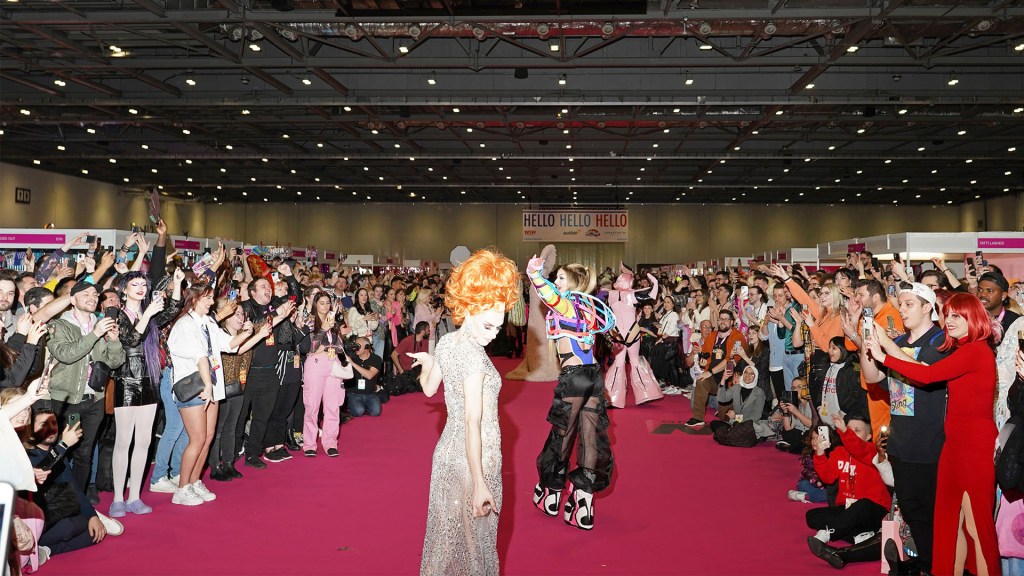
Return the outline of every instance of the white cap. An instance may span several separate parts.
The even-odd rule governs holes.
[[[914,282],[908,291],[932,304],[932,311],[931,320],[936,322],[939,318],[937,311],[935,292],[929,287],[923,284]]]

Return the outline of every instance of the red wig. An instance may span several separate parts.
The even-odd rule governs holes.
[[[991,346],[993,338],[992,322],[984,306],[978,298],[968,293],[957,292],[952,295],[944,305],[944,312],[947,316],[952,313],[962,317],[966,323],[968,331],[966,336],[959,341],[949,336],[947,327],[947,338],[939,350],[944,351],[954,350],[959,345],[985,339]]]

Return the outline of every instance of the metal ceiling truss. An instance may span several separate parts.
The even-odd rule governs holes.
[[[395,2],[145,0],[56,2],[25,0],[0,6],[0,160],[119,183],[130,190],[159,186],[167,193],[200,200],[466,201],[571,203],[704,202],[954,203],[1024,191],[1020,157],[1024,148],[1024,1],[893,0],[886,2],[779,0],[773,3],[709,1],[434,0]]]

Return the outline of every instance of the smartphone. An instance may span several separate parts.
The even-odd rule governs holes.
[[[14,499],[15,493],[12,485],[5,482],[0,482],[0,562],[6,563],[8,556],[9,558],[11,539],[10,532],[14,511]]]
[[[61,460],[61,456],[54,450],[50,450],[37,467],[44,471],[48,471]]]
[[[90,244],[90,245],[94,243],[96,240],[96,236],[94,235],[87,235],[86,238],[86,243]]]
[[[895,296],[896,294],[896,288],[895,284],[890,284],[888,287],[888,295],[891,296]]]
[[[975,258],[969,257],[967,259],[967,272],[972,275],[976,275],[977,273],[976,262]]]
[[[131,229],[133,233],[137,233],[141,232],[141,228],[133,224],[131,228]]]
[[[104,317],[107,318],[117,320],[120,310],[116,307],[108,307],[104,309]]]
[[[735,370],[736,362],[732,360],[728,360],[726,363],[726,370],[731,371]]]
[[[889,331],[893,331],[895,330],[895,326],[894,319],[892,316],[888,316],[887,319],[887,327]]]
[[[982,251],[978,250],[975,254],[976,263],[980,264],[980,266],[988,266],[988,261],[984,257]]]
[[[273,272],[272,275],[272,277],[275,282],[279,281],[279,273],[277,272]]]
[[[817,433],[821,439],[822,437],[825,443],[830,446],[830,438],[829,427],[826,425],[818,426]]]
[[[72,413],[67,416],[66,424],[68,428],[72,428],[80,423],[80,413]]]
[[[231,290],[228,295],[229,300],[233,301],[237,299],[238,291],[236,290]]]
[[[899,253],[892,253],[892,258],[895,262],[900,263],[902,262],[901,257]]]

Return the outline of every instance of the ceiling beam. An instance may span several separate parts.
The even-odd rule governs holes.
[[[349,89],[336,79],[333,75],[322,68],[315,67],[310,70],[326,84],[344,96],[349,96]]]
[[[25,78],[4,71],[0,71],[0,78],[17,83],[37,91],[54,96],[62,97],[65,95],[62,92],[56,89],[33,82]]]
[[[273,87],[289,96],[293,95],[294,91],[288,86],[269,73],[261,69],[254,66],[243,66],[243,69],[254,76],[259,78]]]

